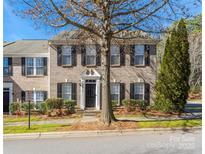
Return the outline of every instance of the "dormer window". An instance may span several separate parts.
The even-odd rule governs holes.
[[[120,47],[115,45],[112,45],[111,48],[110,63],[112,65],[120,65]]]
[[[144,45],[135,45],[134,60],[134,65],[144,65],[145,64],[144,49]]]
[[[89,65],[87,66],[92,65],[90,66],[95,65],[96,65],[96,45],[86,45],[86,65]]]

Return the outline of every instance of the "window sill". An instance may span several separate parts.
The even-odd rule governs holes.
[[[146,67],[146,65],[144,64],[140,65],[142,64],[138,65],[133,65],[136,67]]]
[[[37,77],[35,78],[47,76],[45,75],[25,75],[26,77],[30,78],[34,78]]]
[[[95,64],[91,64],[93,65],[86,65],[86,67],[97,67],[97,65]]]
[[[63,67],[73,67],[73,65],[72,64],[69,64],[65,65],[60,65]]]
[[[114,65],[110,65],[110,67],[121,67],[121,65],[119,64],[112,64]]]

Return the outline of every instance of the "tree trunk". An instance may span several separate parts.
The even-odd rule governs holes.
[[[110,125],[111,123],[111,121],[115,121],[116,120],[113,113],[112,108],[112,106],[110,96],[110,47],[111,41],[110,37],[105,37],[105,39],[102,39],[101,49],[102,57],[102,70],[103,68],[102,75],[102,106],[101,121],[105,124]]]

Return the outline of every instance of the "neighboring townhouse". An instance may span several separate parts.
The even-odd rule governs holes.
[[[103,70],[101,66],[102,61],[100,48],[97,40],[94,39],[90,36],[78,31],[73,32],[62,32],[51,40],[23,40],[7,43],[4,44],[4,112],[8,112],[8,104],[14,101],[19,101],[21,102],[31,100],[36,103],[41,102],[48,98],[56,97],[60,98],[76,100],[79,108],[83,110],[88,109],[101,110],[102,88],[101,83]],[[117,101],[118,105],[121,105],[123,99],[132,99],[145,100],[149,103],[153,103],[153,88],[156,78],[156,45],[157,41],[152,39],[149,37],[139,37],[131,40],[118,40],[112,41],[110,60],[111,70],[111,75],[110,79],[111,83],[111,99]]]

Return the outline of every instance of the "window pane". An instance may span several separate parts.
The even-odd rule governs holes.
[[[27,73],[26,71],[27,75],[34,75],[34,68],[32,67],[27,67]]]
[[[111,94],[111,100],[115,100],[118,101],[119,97],[119,95],[117,94]]]
[[[3,60],[3,67],[8,67],[9,66],[8,63],[8,57],[4,57]]]
[[[26,66],[33,66],[33,58],[26,58]]]
[[[135,45],[135,55],[144,55],[144,45]]]
[[[65,55],[71,55],[72,50],[71,52],[71,46],[63,46],[62,49],[62,54]]]
[[[96,57],[96,45],[86,45],[86,55],[95,55]]]
[[[113,45],[111,47],[111,55],[119,55],[120,54],[120,50],[119,46]]]
[[[143,65],[144,63],[144,56],[139,55],[135,55],[134,61],[135,65]]]
[[[43,68],[44,64],[43,58],[36,58],[36,65],[37,67],[42,66]]]
[[[4,75],[8,75],[9,73],[9,68],[8,67],[4,67],[3,69],[3,73]]]
[[[44,73],[44,67],[37,67],[36,70],[36,75],[43,75]]]
[[[41,102],[44,101],[44,95],[43,91],[36,91],[36,100],[37,102]]]
[[[67,65],[67,64],[71,64],[71,56],[69,55],[63,55],[62,60],[62,64]]]
[[[63,99],[73,99],[71,98],[72,90],[72,84],[70,83],[66,83],[62,85],[62,95]]]
[[[116,64],[120,64],[120,55],[111,55],[111,65]]]
[[[134,86],[134,98],[137,99],[144,99],[144,83],[136,83]]]
[[[95,65],[96,63],[96,56],[88,55],[86,57],[86,64],[89,65]]]

